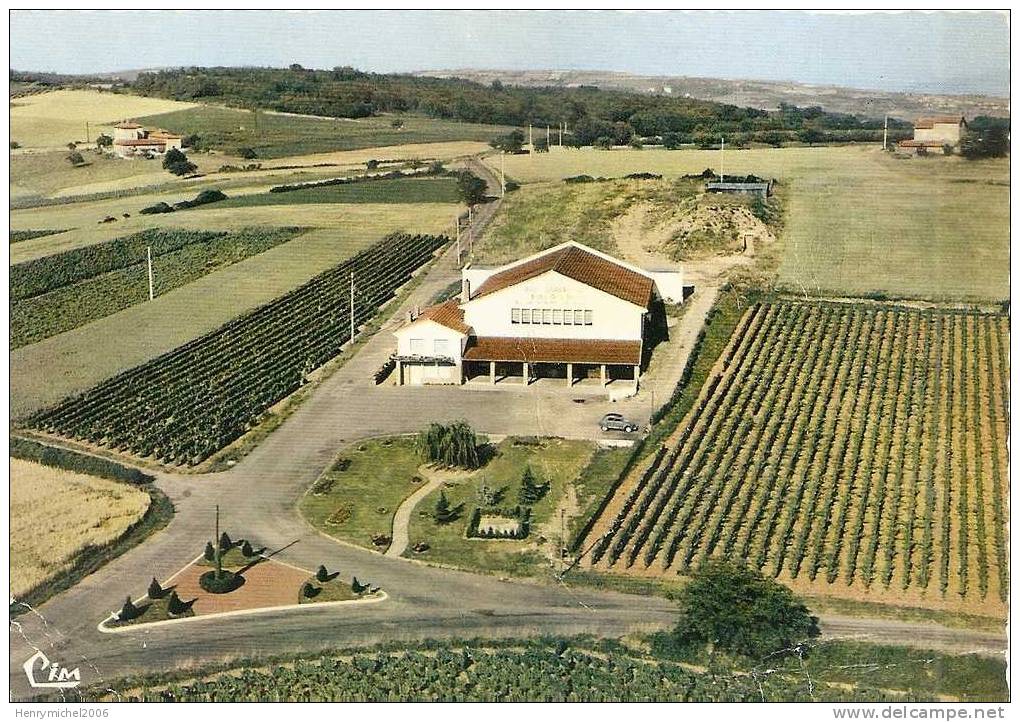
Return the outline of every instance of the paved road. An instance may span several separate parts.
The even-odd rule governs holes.
[[[355,357],[324,382],[308,400],[264,442],[228,472],[211,475],[158,474],[157,483],[176,505],[175,519],[162,531],[32,612],[18,617],[10,626],[11,695],[21,699],[31,693],[19,666],[38,649],[58,664],[80,667],[84,683],[108,682],[129,675],[180,668],[235,657],[249,657],[425,637],[522,636],[541,633],[614,635],[666,627],[676,619],[673,604],[663,599],[575,589],[557,584],[526,584],[423,565],[336,543],[313,530],[296,511],[296,501],[343,445],[373,435],[417,430],[426,421],[449,416],[451,408],[488,433],[520,433],[520,421],[507,414],[511,398],[530,413],[529,433],[551,433],[568,406],[575,417],[578,409],[566,394],[553,394],[545,401],[537,394],[455,389],[402,389],[374,387],[367,380],[393,345],[385,331],[372,338]],[[322,564],[384,588],[391,597],[386,602],[355,608],[322,608],[227,619],[210,619],[113,635],[100,633],[95,625],[118,606],[124,594],[142,595],[151,577],[166,579],[193,558],[212,535],[214,504],[221,505],[223,527],[236,538],[242,536],[278,552],[278,558],[310,569]],[[398,320],[410,306],[422,305],[457,278],[455,253],[448,253],[437,263],[395,316]],[[953,630],[941,630],[965,648],[974,647],[974,638]],[[923,625],[908,626],[895,633],[916,641]],[[487,207],[475,217],[483,225],[496,209]]]

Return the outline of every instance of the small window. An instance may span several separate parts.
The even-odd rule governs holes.
[[[553,309],[553,325],[563,325],[563,316],[562,309]]]
[[[566,325],[573,325],[573,313],[571,309],[562,309],[563,319],[563,323]]]
[[[529,324],[532,322],[531,313],[531,309],[524,308],[526,309],[522,309],[522,324]]]
[[[517,308],[513,308],[511,312],[511,324],[521,324],[521,309]]]
[[[449,339],[434,339],[434,353],[437,355],[449,355]]]
[[[549,325],[553,323],[553,309],[545,309],[543,312],[544,320],[543,318],[543,323]]]
[[[424,351],[424,339],[419,339],[411,338],[410,341],[410,352],[413,354],[422,354]]]
[[[583,310],[574,310],[574,325],[583,325]]]
[[[588,325],[588,326],[592,325],[592,310],[584,310],[584,325]]]

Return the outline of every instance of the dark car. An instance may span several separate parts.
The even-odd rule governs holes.
[[[637,431],[638,425],[634,422],[625,419],[621,414],[615,413],[608,413],[601,418],[600,427],[603,432],[612,430],[616,431],[633,432]]]

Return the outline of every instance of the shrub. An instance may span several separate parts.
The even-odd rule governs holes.
[[[180,150],[172,147],[165,155],[162,163],[162,167],[175,175],[180,176],[188,175],[196,170],[197,166],[189,161],[186,155]]]
[[[315,586],[307,581],[303,583],[301,590],[301,595],[305,598],[311,599],[317,595],[318,591]]]
[[[168,600],[168,613],[172,616],[179,616],[190,610],[191,605],[182,601],[179,597],[176,591],[172,591]]]
[[[154,477],[137,469],[127,467],[116,462],[56,447],[52,447],[42,443],[27,439],[12,437],[9,446],[10,456],[66,470],[130,484],[143,485],[154,482]]]
[[[225,552],[229,550],[233,547],[233,543],[230,538],[227,532],[223,531],[220,537],[220,548],[221,552]]]
[[[137,618],[140,613],[137,607],[133,602],[130,596],[128,596],[118,614],[118,619],[122,621],[128,621]]]
[[[673,634],[680,648],[692,649],[705,646],[747,656],[759,658],[770,653],[789,648],[820,634],[817,618],[810,615],[806,606],[796,598],[789,589],[745,565],[719,560],[708,560],[696,571],[691,580],[678,594],[681,618]]]
[[[532,505],[541,499],[549,491],[549,483],[538,484],[532,471],[529,465],[524,470],[522,477],[522,481],[518,496],[519,502],[524,505]]]
[[[323,565],[320,565],[316,572],[316,579],[320,582],[324,582],[328,581],[329,575],[327,568]]]
[[[444,491],[441,491],[440,496],[436,503],[434,514],[434,518],[437,523],[445,524],[455,520],[459,514],[459,509],[450,506],[449,501],[446,496]]]
[[[84,158],[80,152],[76,151],[72,151],[67,157],[68,162],[73,166],[80,166],[85,164]]]
[[[564,178],[564,182],[568,184],[589,183],[597,181],[594,177],[586,174],[583,174],[575,176]]]
[[[243,147],[237,150],[237,155],[243,159],[247,160],[251,160],[257,158],[257,154],[253,148],[247,147]]]
[[[218,594],[228,593],[237,589],[244,583],[243,577],[239,574],[224,570],[217,576],[217,570],[211,570],[200,575],[199,583],[201,588],[209,593]]]
[[[368,589],[370,585],[366,584],[360,584],[356,576],[352,580],[351,588],[353,593],[359,595]]]
[[[165,592],[155,577],[153,577],[150,583],[147,591],[147,595],[149,598],[154,600],[162,597]]]
[[[215,554],[216,556],[215,548],[211,542],[207,542],[204,552],[203,556],[206,561],[211,562],[215,560]]]
[[[251,544],[248,540],[244,540],[241,548],[242,554],[246,557],[251,557],[255,555],[254,549],[252,548]]]
[[[169,204],[165,202],[160,202],[151,206],[145,207],[138,212],[143,215],[159,214],[164,213],[170,213],[174,212],[174,208]]]

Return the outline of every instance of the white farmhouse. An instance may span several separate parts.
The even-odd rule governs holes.
[[[903,151],[923,155],[929,153],[935,153],[944,154],[946,148],[957,149],[968,128],[965,118],[961,116],[935,116],[919,118],[914,125],[914,139],[901,140],[897,145]]]
[[[181,136],[161,129],[150,131],[135,122],[124,122],[114,126],[113,149],[116,155],[123,158],[139,157],[163,154],[172,148],[181,149],[183,145],[183,140]]]
[[[397,331],[396,376],[398,385],[457,384],[476,378],[492,383],[512,377],[527,385],[534,378],[561,378],[570,387],[583,378],[598,378],[604,386],[615,381],[637,383],[649,335],[656,314],[661,319],[664,301],[678,303],[683,301],[683,283],[680,271],[649,272],[576,242],[568,242],[532,256],[494,269],[464,268],[461,297],[426,309]]]

